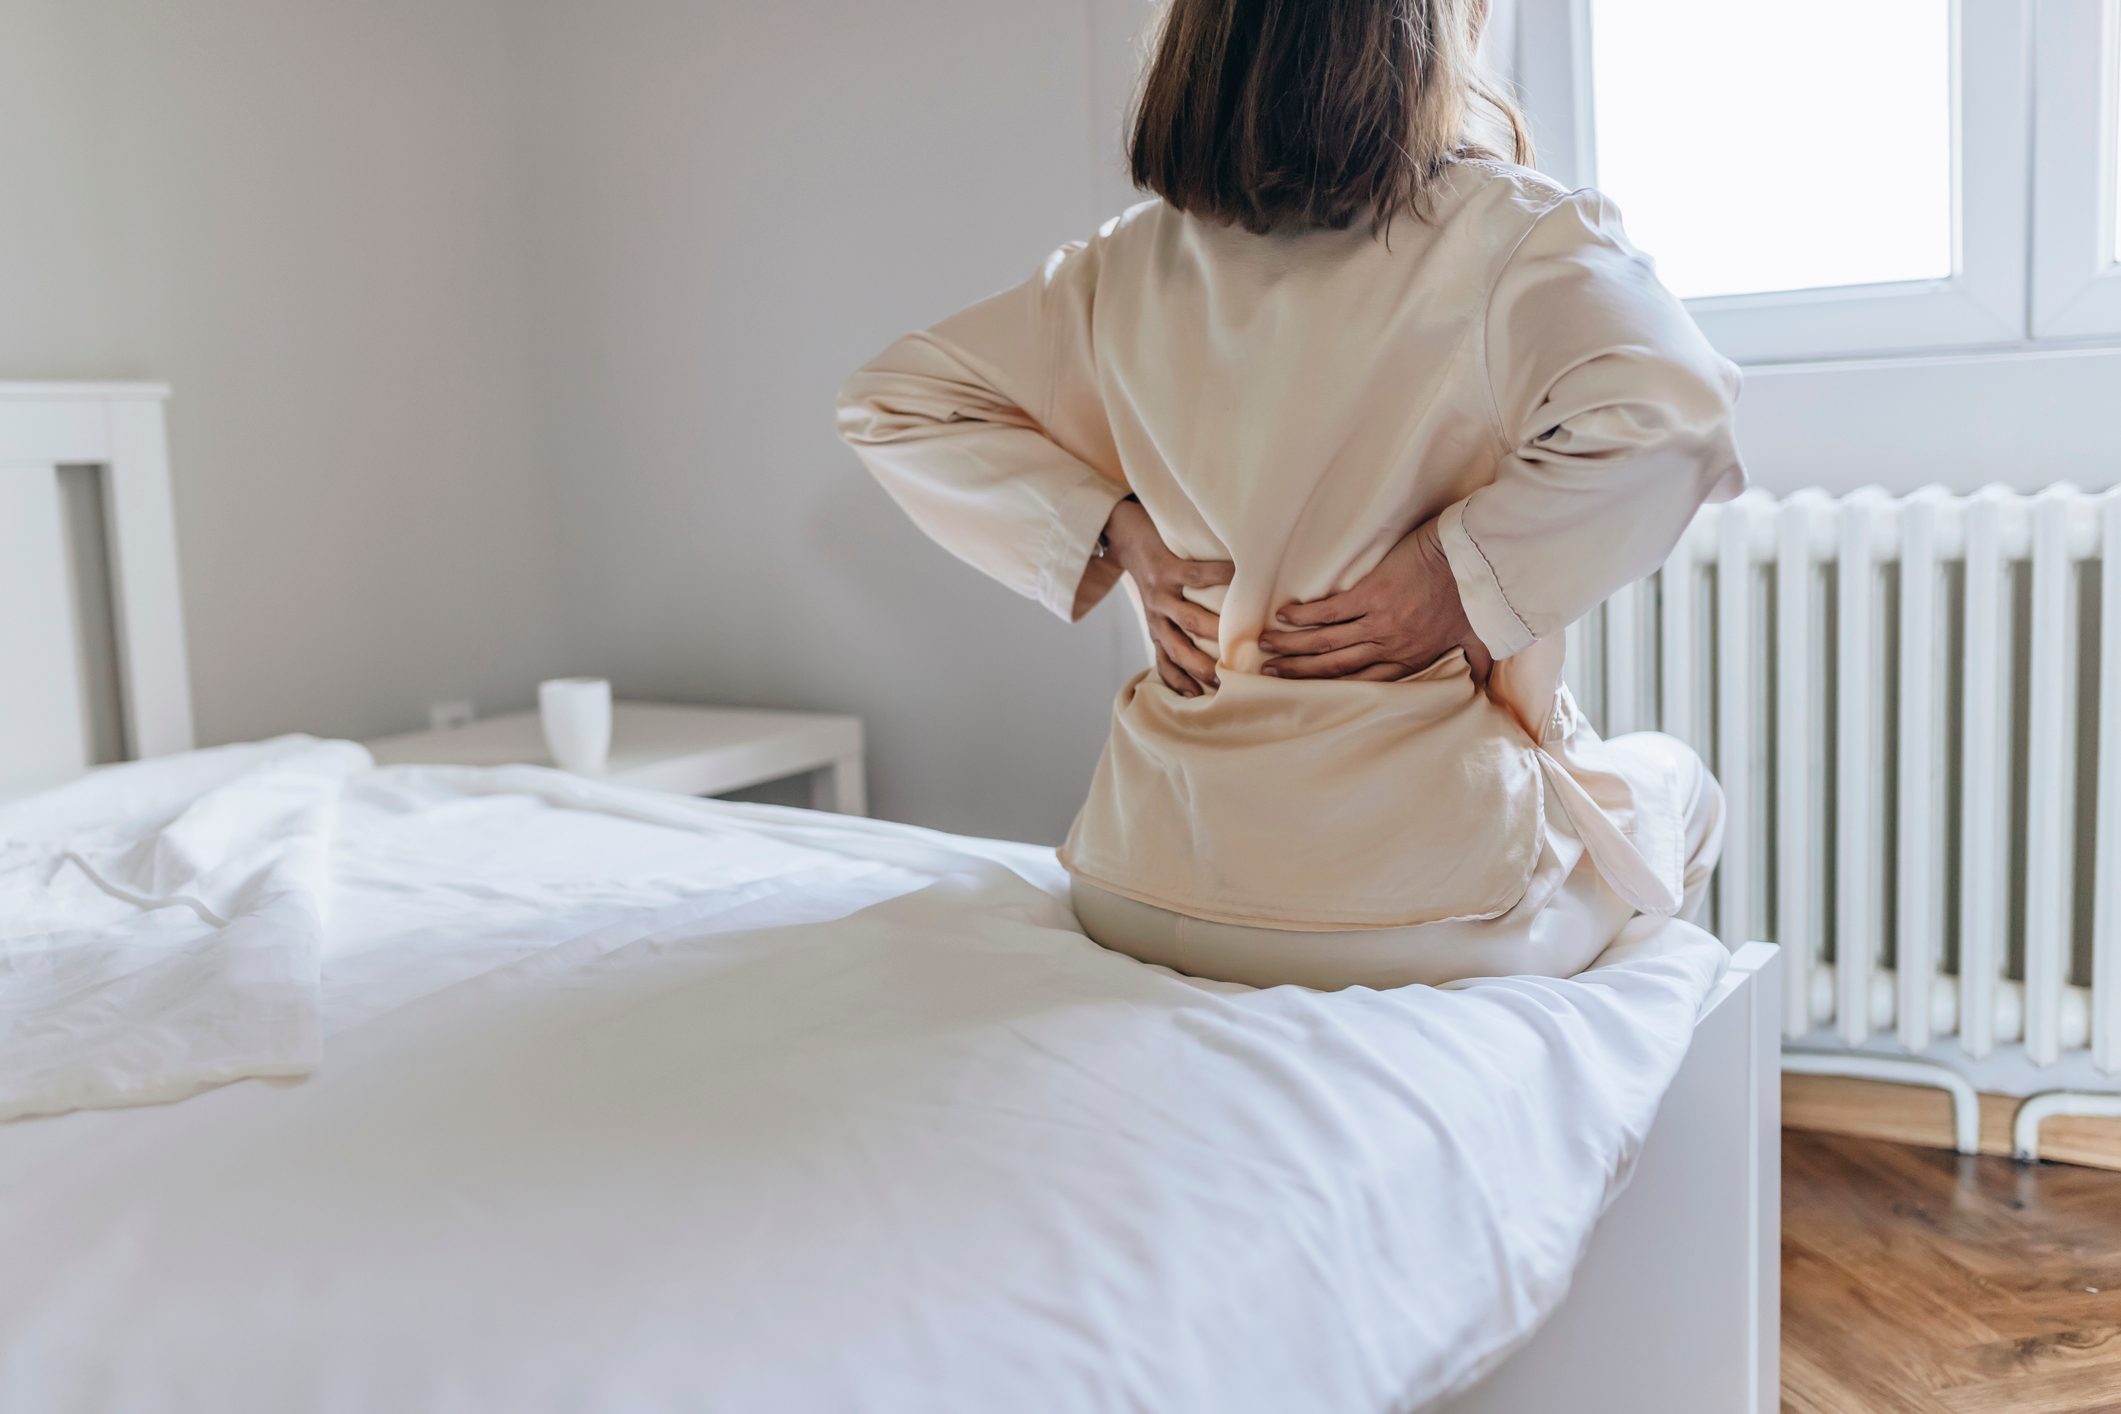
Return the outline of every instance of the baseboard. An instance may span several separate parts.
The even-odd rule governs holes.
[[[1849,1135],[1944,1149],[1952,1148],[1951,1103],[1947,1093],[1935,1088],[1830,1076],[1784,1075],[1782,1121],[1785,1128]],[[2042,1159],[2121,1171],[2121,1119],[2056,1115],[2041,1126],[2039,1154]],[[2013,1096],[1981,1095],[1980,1149],[1983,1154],[2010,1155],[2012,1122],[2019,1100]]]

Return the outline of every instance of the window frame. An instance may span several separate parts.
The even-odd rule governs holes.
[[[2028,330],[2028,239],[2025,214],[2032,191],[2032,6],[2053,0],[1950,0],[1952,74],[1953,273],[1942,279],[1705,297],[1688,300],[1688,307],[1716,347],[1742,363],[1759,364],[1933,351],[2023,341]],[[1591,0],[1521,0],[1517,50],[1518,76],[1545,172],[1571,187],[1597,185],[1591,70]],[[2065,0],[2104,7],[2110,14],[2118,0]]]
[[[2031,333],[2037,339],[2067,339],[2121,334],[2121,259],[2117,259],[2117,144],[2121,144],[2121,0],[2042,0],[2033,70],[2040,106],[2035,141]]]

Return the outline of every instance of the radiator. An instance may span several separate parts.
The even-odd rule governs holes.
[[[1747,495],[1703,510],[1659,573],[1621,591],[1569,632],[1569,681],[1585,711],[1607,736],[1655,727],[1688,741],[1711,763],[1726,792],[1729,826],[1708,922],[1730,944],[1768,938],[1785,951],[1785,1068],[1939,1084],[1955,1094],[1960,1148],[1973,1149],[1977,1091],[2035,1097],[2020,1110],[2017,1149],[2031,1157],[2041,1115],[2060,1112],[2121,1113],[2121,567],[2121,493],[2058,487],[2030,495],[1994,488],[1975,493]]]

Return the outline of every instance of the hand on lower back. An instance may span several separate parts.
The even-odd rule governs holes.
[[[1485,684],[1493,662],[1465,615],[1454,576],[1441,545],[1436,521],[1432,519],[1405,535],[1367,575],[1350,589],[1315,601],[1282,605],[1276,617],[1290,628],[1269,627],[1258,639],[1270,658],[1262,672],[1282,678],[1345,678],[1376,681],[1396,681],[1422,672],[1455,648],[1464,650],[1475,679]]]
[[[1135,501],[1127,499],[1114,508],[1104,534],[1111,556],[1134,581],[1141,597],[1160,679],[1175,692],[1194,697],[1217,686],[1216,659],[1194,641],[1218,642],[1218,615],[1184,597],[1183,590],[1229,584],[1235,567],[1228,561],[1192,561],[1179,558],[1168,549],[1145,510]]]

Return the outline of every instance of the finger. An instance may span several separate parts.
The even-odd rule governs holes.
[[[1151,621],[1152,633],[1159,645],[1178,667],[1203,686],[1216,686],[1215,659],[1204,652],[1168,617],[1159,616]]]
[[[1320,655],[1276,658],[1266,664],[1262,671],[1267,675],[1283,678],[1338,678],[1381,661],[1382,648],[1373,643],[1364,643]]]
[[[1161,610],[1184,631],[1195,638],[1213,641],[1219,639],[1219,617],[1214,612],[1181,597],[1173,596]]]
[[[1155,651],[1155,660],[1159,676],[1166,686],[1183,696],[1194,697],[1201,695],[1203,689],[1192,678],[1174,664],[1159,643]]]
[[[1227,561],[1180,561],[1175,576],[1178,583],[1190,587],[1208,587],[1230,584],[1234,576],[1234,563]]]
[[[1312,655],[1347,647],[1371,640],[1368,622],[1358,619],[1344,623],[1332,624],[1317,628],[1294,630],[1267,630],[1261,634],[1258,641],[1262,648],[1272,655]]]
[[[1293,603],[1283,606],[1276,616],[1286,623],[1298,626],[1312,626],[1346,621],[1360,617],[1364,606],[1355,589],[1305,603]]]

